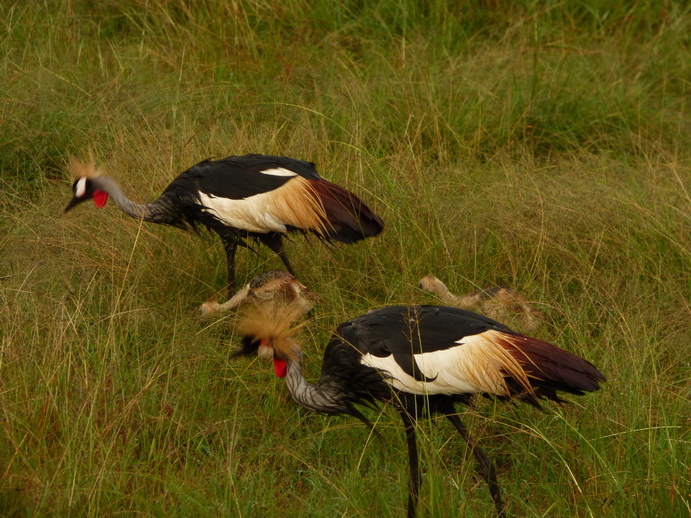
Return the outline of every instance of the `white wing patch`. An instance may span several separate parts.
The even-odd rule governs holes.
[[[297,173],[284,168],[275,168],[271,169],[260,171],[261,174],[276,176],[288,177],[297,176]]]
[[[417,380],[408,374],[397,364],[392,355],[387,357],[379,357],[368,354],[362,356],[361,363],[389,373],[392,378],[385,380],[398,390],[421,395],[486,393],[505,396],[509,395],[509,390],[505,383],[502,368],[506,366],[507,351],[497,349],[498,345],[489,337],[484,336],[488,332],[466,337],[457,341],[457,346],[443,350],[413,355],[422,374],[431,381],[425,382]]]
[[[238,200],[211,196],[200,191],[199,195],[201,203],[205,207],[204,211],[212,214],[226,225],[232,227],[259,233],[276,232],[286,233],[286,224],[271,209],[270,201],[274,196],[271,192],[258,194],[247,198]]]
[[[205,207],[203,210],[215,216],[227,226],[258,233],[278,232],[285,233],[288,226],[314,231],[322,235],[326,233],[326,217],[324,209],[308,180],[298,176],[288,181],[279,188],[242,199],[233,199],[218,197],[199,191],[200,202]],[[271,169],[261,173],[288,176],[297,176],[296,174],[284,169]]]

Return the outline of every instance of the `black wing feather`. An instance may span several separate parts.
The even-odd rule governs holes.
[[[361,355],[370,354],[380,357],[386,357],[393,355],[395,361],[406,373],[420,381],[434,381],[427,378],[421,373],[413,355],[447,349],[458,346],[458,340],[466,336],[476,335],[491,329],[514,334],[511,330],[502,324],[484,316],[457,308],[437,306],[390,306],[373,311],[342,324],[336,331],[337,336],[359,351]]]
[[[457,346],[457,341],[465,336],[471,336],[493,329],[514,334],[508,327],[487,317],[457,308],[428,305],[414,306],[391,306],[379,309],[353,319],[339,326],[336,332],[347,342],[352,344],[364,354],[368,353],[383,357],[395,353],[406,354],[431,352]]]
[[[262,171],[281,168],[286,169],[308,179],[321,180],[312,163],[290,158],[265,155],[247,155],[243,156],[233,156],[214,161],[206,160],[199,163],[179,175],[166,190],[183,187],[190,192],[200,191],[212,196],[230,199],[243,199],[279,188],[291,179],[291,176],[284,176],[261,174]]]
[[[211,196],[232,199],[243,199],[279,188],[294,177],[263,174],[260,173],[269,169],[284,168],[308,179],[321,180],[312,163],[290,158],[267,155],[252,154],[243,156],[232,156],[218,160],[205,159],[182,173],[170,183],[155,203],[166,208],[160,222],[186,229],[190,228],[196,231],[199,223],[217,232],[224,238],[234,239],[239,245],[248,246],[243,239],[248,232],[230,227],[206,210],[199,196],[199,191]]]

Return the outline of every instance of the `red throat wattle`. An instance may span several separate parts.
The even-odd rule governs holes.
[[[284,360],[277,358],[274,357],[274,368],[275,372],[278,377],[283,378],[286,376],[287,372],[287,362]]]
[[[108,194],[106,192],[99,190],[95,190],[92,197],[95,204],[98,208],[102,208],[106,203],[108,198]]]

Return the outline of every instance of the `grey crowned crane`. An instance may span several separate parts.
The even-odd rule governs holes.
[[[350,244],[378,234],[384,229],[382,220],[352,193],[320,177],[312,163],[285,157],[255,154],[199,162],[175,178],[155,201],[142,204],[131,201],[124,193],[116,181],[97,170],[92,157],[87,165],[71,159],[69,168],[76,179],[73,184],[73,197],[64,212],[91,198],[100,209],[110,196],[119,209],[131,217],[185,229],[196,229],[200,224],[219,235],[224,246],[227,258],[229,292],[235,285],[235,255],[238,245],[248,247],[248,239],[264,244],[279,256],[290,273],[296,275],[285,253],[282,236],[292,231],[310,233],[327,242],[335,241]]]
[[[520,330],[526,332],[531,332],[538,328],[540,324],[544,319],[544,315],[532,306],[528,300],[520,294],[509,288],[496,286],[472,291],[463,295],[452,294],[445,284],[434,275],[428,274],[419,281],[419,286],[422,290],[439,297],[444,304],[468,310],[472,310],[496,320],[506,320],[516,323]]]
[[[520,334],[489,318],[460,309],[440,306],[391,306],[369,312],[339,325],[326,347],[319,381],[315,385],[307,383],[302,373],[303,358],[300,346],[290,325],[302,313],[289,306],[264,308],[260,306],[247,315],[240,328],[245,335],[241,352],[249,354],[255,351],[262,357],[273,359],[276,375],[285,378],[289,392],[295,401],[308,409],[327,414],[345,414],[353,416],[372,426],[356,405],[373,406],[379,401],[396,406],[403,420],[407,442],[410,470],[408,516],[415,516],[420,483],[415,421],[424,413],[423,409],[446,416],[468,444],[480,466],[480,473],[487,483],[497,512],[503,516],[504,509],[494,465],[469,433],[455,409],[455,403],[469,404],[472,395],[481,394],[502,399],[517,398],[539,408],[541,398],[560,402],[559,391],[577,395],[597,390],[604,376],[588,361],[546,342]]]
[[[296,310],[307,314],[320,299],[316,294],[307,288],[291,274],[280,270],[274,270],[264,273],[252,279],[240,289],[225,303],[219,303],[211,299],[201,305],[200,310],[202,316],[210,316],[216,313],[238,309],[250,305],[283,304],[294,306]]]

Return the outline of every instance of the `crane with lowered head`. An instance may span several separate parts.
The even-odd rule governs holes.
[[[218,234],[226,251],[229,294],[235,289],[235,254],[238,246],[249,247],[248,239],[262,243],[278,255],[289,272],[295,275],[284,248],[282,237],[293,231],[314,235],[326,242],[334,241],[349,244],[377,235],[383,230],[383,221],[353,193],[322,178],[317,172],[313,163],[286,157],[256,154],[231,156],[218,160],[205,159],[183,172],[173,180],[156,200],[146,203],[136,203],[129,199],[115,180],[96,168],[93,156],[86,164],[72,158],[67,166],[75,178],[73,185],[73,197],[64,212],[91,198],[99,209],[111,198],[119,209],[129,216],[150,222],[168,225],[184,229],[196,229],[200,225]]]
[[[285,377],[288,390],[295,401],[306,408],[322,413],[351,415],[372,426],[357,405],[373,406],[378,402],[391,403],[399,412],[404,424],[408,450],[410,476],[409,483],[408,516],[415,517],[420,484],[415,422],[425,411],[446,416],[468,444],[480,466],[480,472],[487,484],[496,509],[501,517],[505,512],[494,465],[469,433],[455,409],[455,403],[469,404],[471,397],[478,394],[504,399],[518,398],[540,409],[540,398],[560,402],[559,391],[577,395],[597,390],[604,376],[588,361],[544,341],[517,333],[492,319],[457,308],[430,305],[392,306],[374,310],[343,323],[337,328],[325,349],[320,378],[316,384],[309,384],[302,375],[303,355],[292,324],[305,313],[298,305],[267,304],[250,307],[238,327],[244,335],[241,353],[258,355],[273,360],[275,372],[280,377]]]

